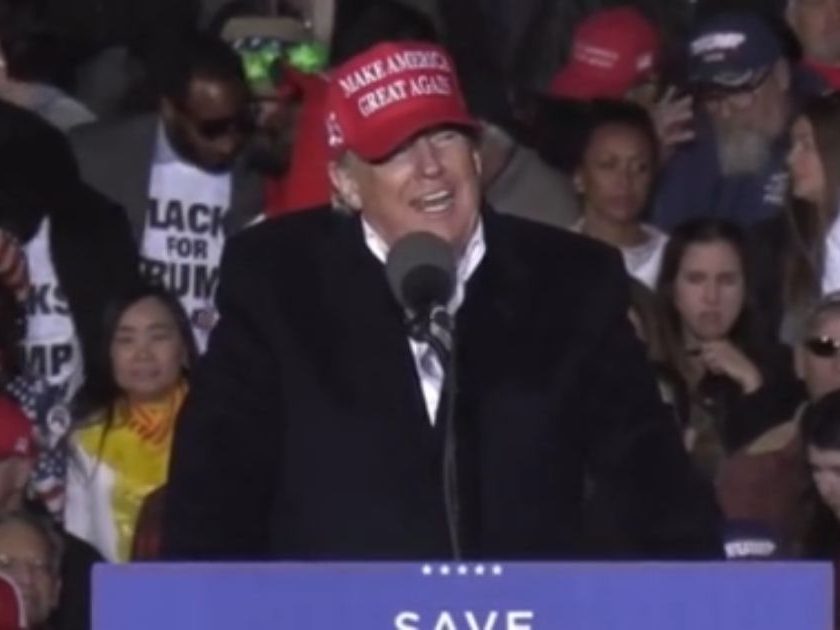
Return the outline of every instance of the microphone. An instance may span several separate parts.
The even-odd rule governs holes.
[[[434,306],[445,306],[451,297],[455,284],[455,257],[451,246],[441,238],[429,232],[412,232],[397,241],[391,248],[386,261],[386,274],[392,291],[402,306],[407,310],[415,314],[430,314]]]
[[[446,307],[454,291],[456,274],[455,255],[450,245],[440,237],[428,232],[412,232],[400,239],[391,247],[386,263],[386,274],[391,290],[408,315],[409,336],[428,344],[436,354],[444,371],[441,405],[444,410],[444,449],[442,461],[443,495],[448,534],[454,560],[462,559],[460,529],[460,505],[457,469],[457,438],[455,430],[456,369],[453,319]]]
[[[455,257],[451,246],[441,238],[429,232],[412,232],[396,242],[390,250],[386,263],[386,273],[392,292],[408,314],[409,333],[411,337],[430,344],[444,367],[448,364],[453,345],[453,326],[452,319],[446,308],[455,286]]]

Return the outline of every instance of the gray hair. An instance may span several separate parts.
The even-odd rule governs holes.
[[[835,291],[825,295],[815,302],[805,314],[800,331],[800,340],[804,340],[814,329],[823,318],[829,315],[835,316],[840,316],[840,291]]]

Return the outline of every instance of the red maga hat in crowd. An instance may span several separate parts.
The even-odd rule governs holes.
[[[629,89],[648,80],[656,69],[659,61],[661,43],[657,31],[648,19],[635,8],[625,6],[598,11],[580,22],[575,28],[570,59],[553,78],[549,91],[554,96],[577,100],[586,100],[596,98],[622,98]]]

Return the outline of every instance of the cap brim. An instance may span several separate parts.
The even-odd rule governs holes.
[[[601,98],[610,98],[621,99],[633,86],[633,81],[618,81],[613,78],[608,79],[573,65],[568,65],[556,74],[551,83],[549,90],[551,95],[560,98],[575,100],[587,100]]]
[[[371,130],[347,148],[365,160],[371,162],[382,161],[398,150],[402,146],[414,137],[423,132],[437,127],[451,125],[461,127],[471,131],[477,131],[479,126],[477,121],[465,113],[454,112],[451,107],[445,107],[434,109],[424,108],[418,111],[416,117],[411,117],[404,112],[387,120],[383,120],[376,128]]]
[[[691,82],[698,91],[708,90],[737,91],[755,88],[770,74],[771,66],[763,66],[765,67],[740,70],[733,70],[702,72],[695,73],[691,78]]]

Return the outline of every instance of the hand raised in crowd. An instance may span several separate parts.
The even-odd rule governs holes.
[[[22,301],[27,297],[30,288],[28,268],[23,250],[17,238],[9,232],[0,228],[0,282],[13,292],[17,300]]]
[[[663,159],[667,159],[677,145],[694,139],[695,133],[692,125],[693,119],[693,98],[687,95],[677,98],[677,89],[673,86],[669,86],[662,98],[650,107],[649,112],[653,121],[662,149]]]
[[[737,382],[746,394],[751,394],[760,388],[763,380],[760,372],[753,362],[740,350],[736,346],[726,339],[702,342],[695,351],[697,357],[701,363],[709,372],[726,376]]]

